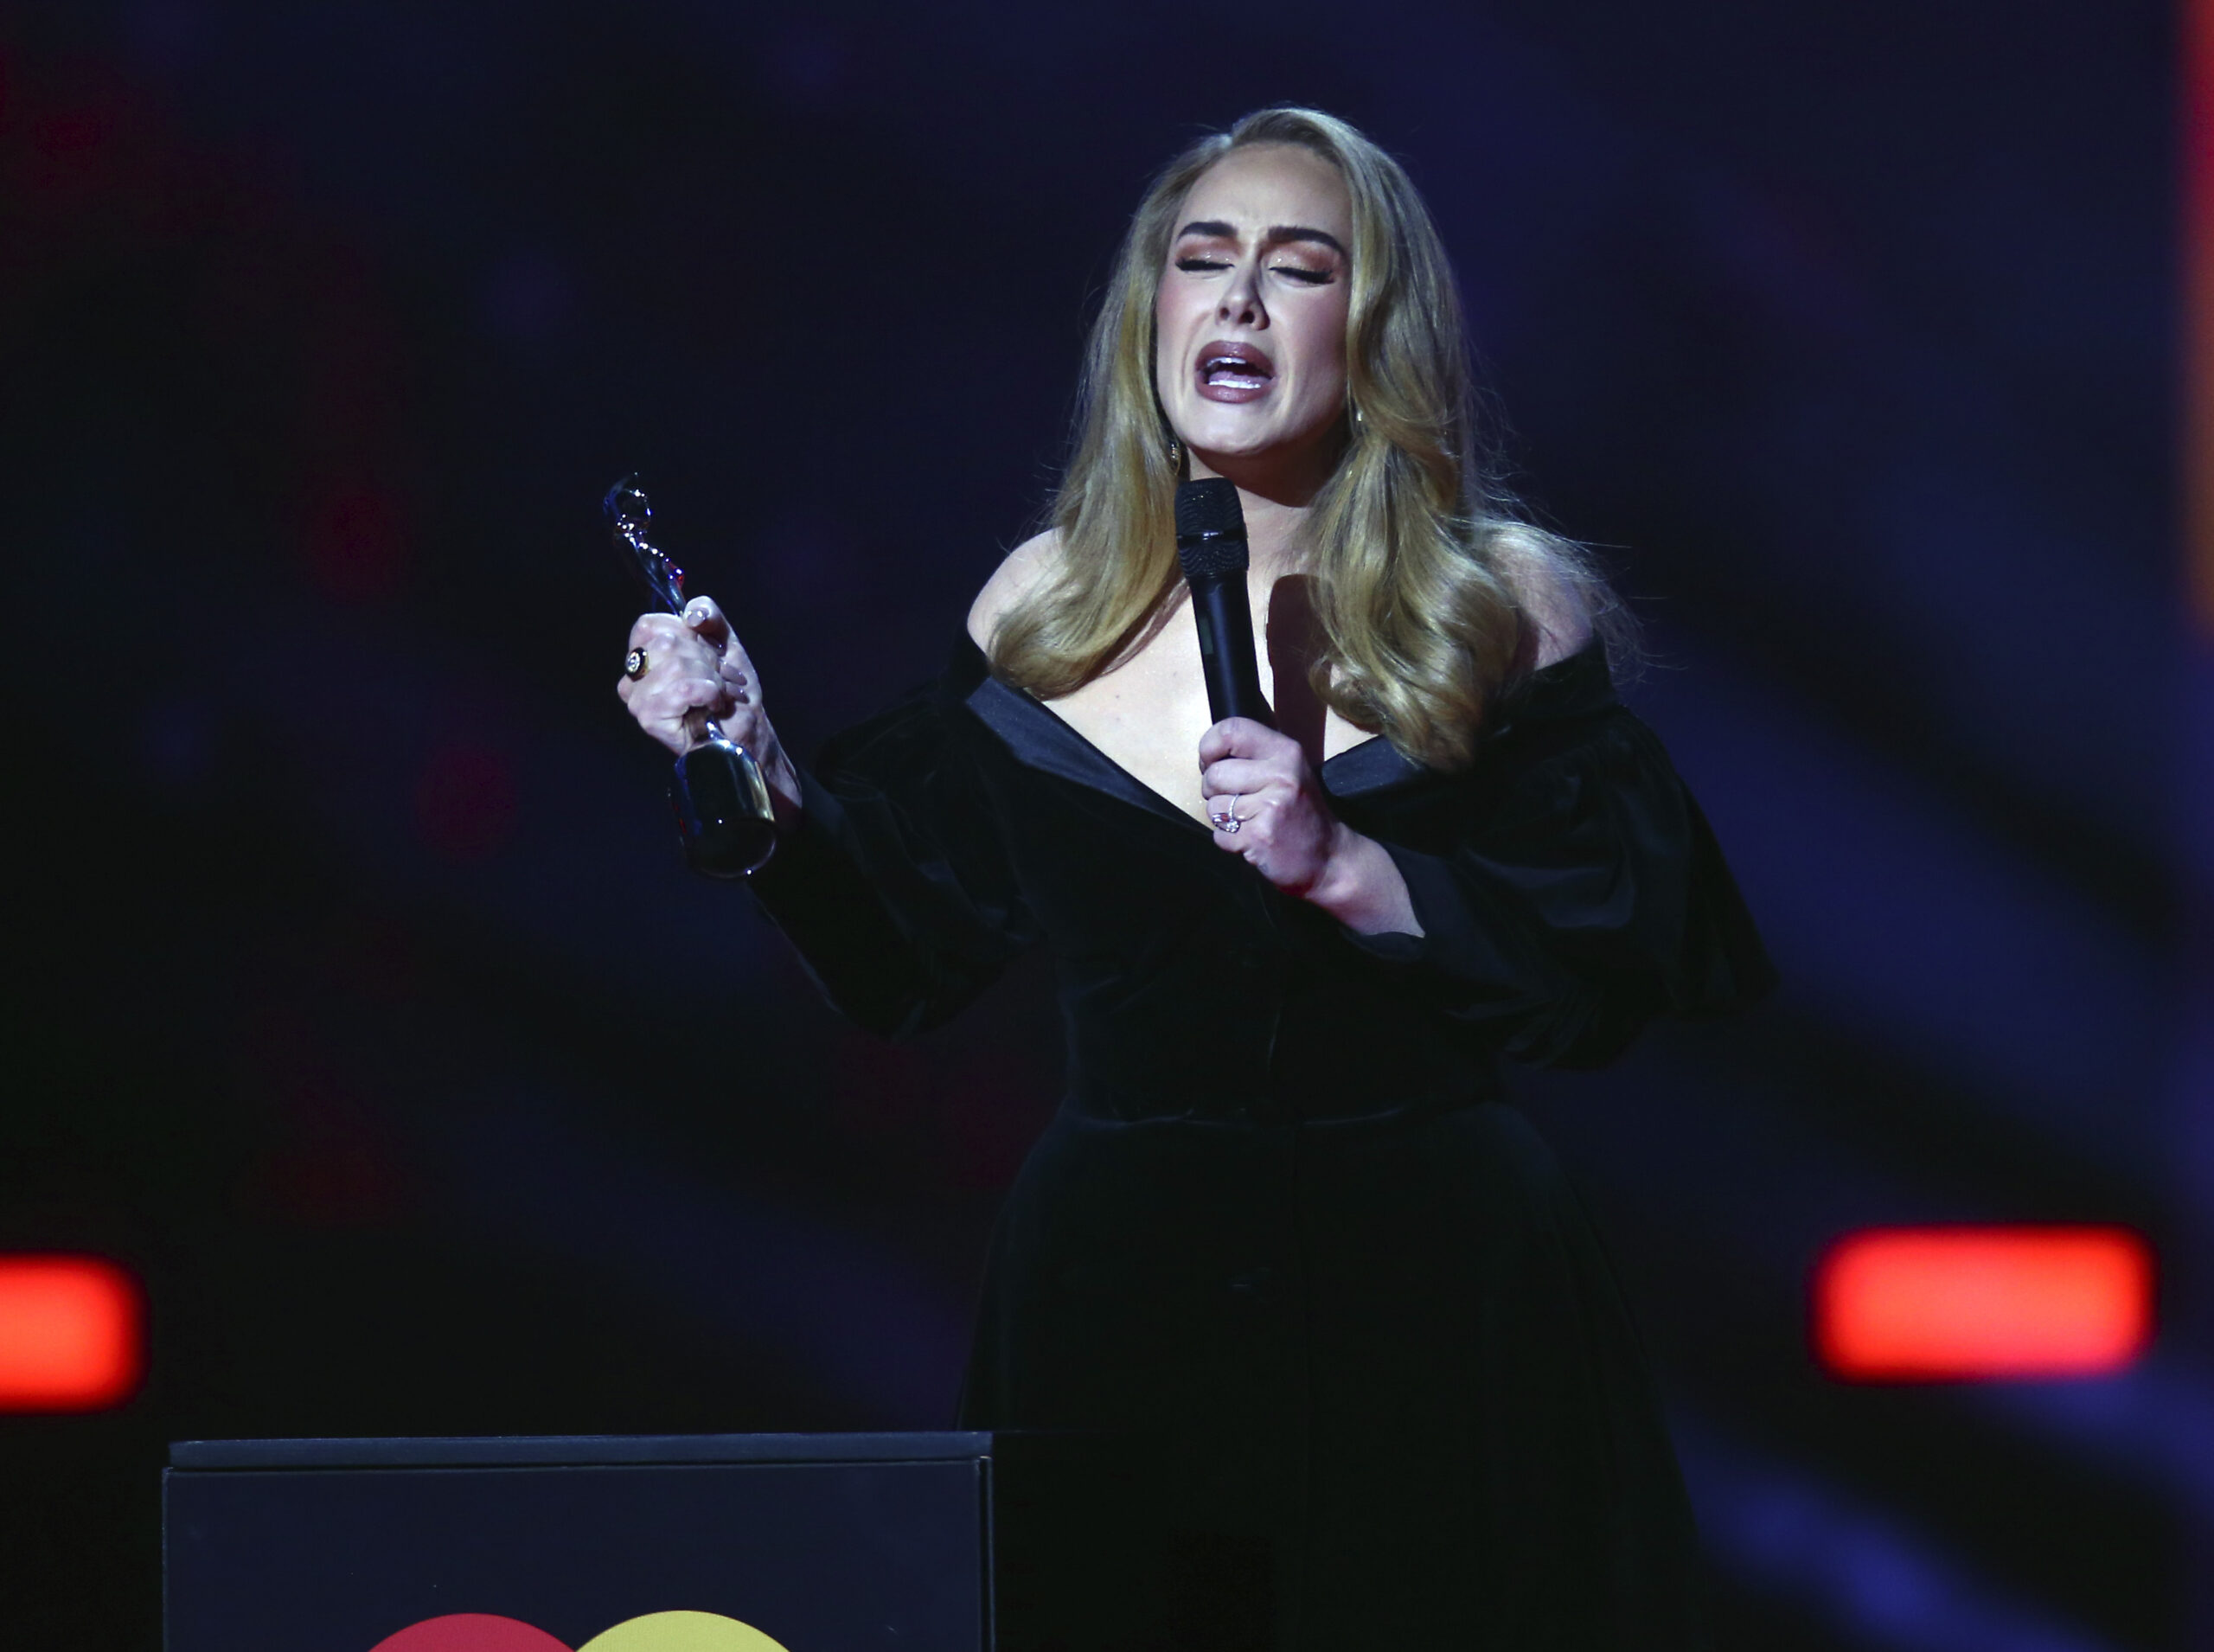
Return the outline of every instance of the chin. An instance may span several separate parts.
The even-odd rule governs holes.
[[[1213,441],[1202,439],[1187,444],[1194,453],[1206,457],[1233,461],[1265,458],[1279,445],[1270,441],[1232,440]]]
[[[1189,433],[1181,439],[1195,451],[1247,458],[1264,454],[1284,445],[1284,433],[1272,427],[1263,428],[1250,421],[1202,419],[1190,422]]]
[[[1199,428],[1183,440],[1194,452],[1233,460],[1249,460],[1273,456],[1290,457],[1306,453],[1328,437],[1328,422],[1316,427],[1293,432],[1273,426],[1265,430]]]

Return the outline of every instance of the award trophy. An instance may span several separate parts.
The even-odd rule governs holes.
[[[757,761],[711,718],[705,720],[694,745],[676,759],[669,793],[688,864],[698,874],[723,880],[743,877],[766,863],[775,848],[775,821],[769,790]],[[645,530],[651,514],[647,498],[632,475],[617,483],[605,496],[604,508],[616,547],[643,583],[655,604],[668,613],[681,615],[685,606],[682,570],[648,541]]]

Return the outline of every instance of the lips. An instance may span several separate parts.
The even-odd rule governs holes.
[[[1199,394],[1210,400],[1223,402],[1248,402],[1266,394],[1275,378],[1274,364],[1266,352],[1250,343],[1219,340],[1208,343],[1197,352],[1194,371]]]

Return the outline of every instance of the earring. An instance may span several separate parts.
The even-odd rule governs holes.
[[[1357,425],[1366,423],[1363,415],[1358,405],[1353,405],[1352,412],[1353,421]]]
[[[1173,435],[1168,439],[1166,449],[1166,456],[1168,465],[1173,470],[1181,470],[1183,458],[1183,448],[1180,440]]]

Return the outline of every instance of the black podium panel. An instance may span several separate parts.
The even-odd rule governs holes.
[[[749,1626],[792,1652],[977,1652],[990,1646],[991,1436],[938,1434],[641,1439],[198,1443],[176,1446],[164,1484],[167,1652],[368,1652],[399,1632],[440,1617],[477,1613],[533,1627],[551,1640],[464,1623],[414,1631],[433,1652],[502,1652],[511,1647],[580,1649],[612,1629],[662,1613],[712,1614],[610,1636],[611,1652],[713,1652],[750,1642],[714,1619]]]

